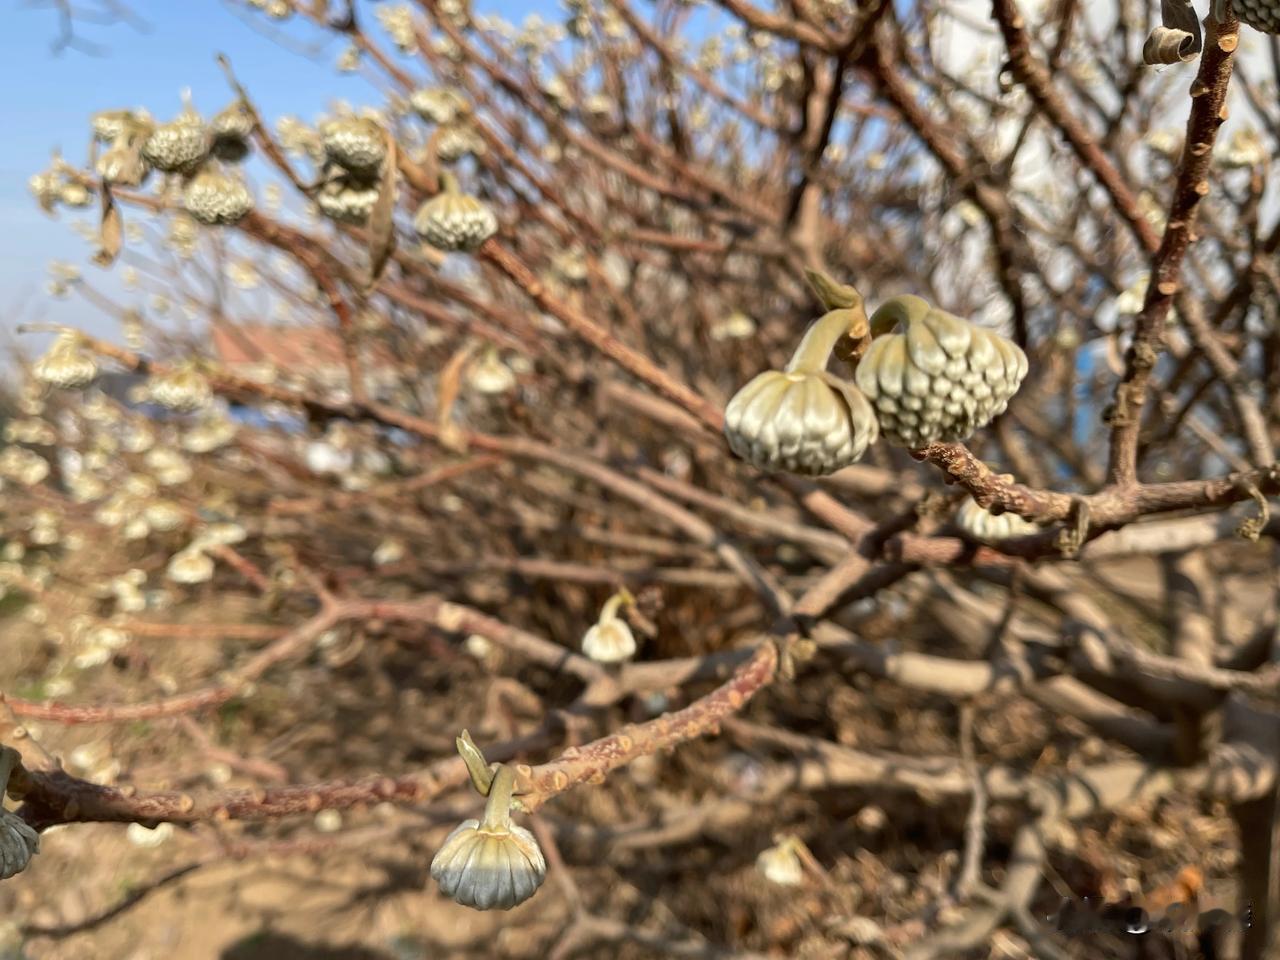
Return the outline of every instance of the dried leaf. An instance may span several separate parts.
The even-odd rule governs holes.
[[[393,215],[396,197],[397,157],[396,141],[388,130],[385,134],[387,146],[386,157],[384,161],[378,197],[370,216],[369,227],[369,274],[366,286],[366,292],[375,287],[383,272],[394,248]]]
[[[476,349],[475,342],[468,342],[452,356],[441,373],[437,395],[437,425],[440,432],[440,442],[448,448],[460,450],[466,445],[462,442],[461,432],[451,421],[452,411],[460,391],[462,376],[468,362]]]
[[[1148,65],[1169,64],[1193,61],[1203,50],[1203,36],[1200,20],[1190,0],[1161,0],[1161,17],[1163,26],[1157,27],[1152,31],[1144,46],[1143,59]]]
[[[100,189],[102,212],[99,236],[100,249],[93,256],[94,262],[103,267],[110,266],[120,253],[123,241],[123,223],[121,215],[116,205],[108,182],[102,181]]]

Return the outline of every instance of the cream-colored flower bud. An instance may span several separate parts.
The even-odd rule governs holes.
[[[955,519],[961,530],[976,540],[992,542],[1031,535],[1039,531],[1039,526],[1011,511],[996,515],[978,505],[974,498],[968,497],[958,508]]]
[[[377,183],[349,176],[339,176],[325,183],[315,197],[316,203],[322,213],[327,217],[338,222],[358,226],[366,224],[379,197],[379,187]]]
[[[919,297],[901,296],[882,305],[871,318],[872,332],[878,334],[856,368],[856,383],[874,405],[885,440],[914,449],[936,441],[962,441],[1003,412],[1028,371],[1024,351],[999,334],[936,309]]]
[[[85,387],[94,380],[98,372],[94,355],[85,348],[83,338],[75,331],[65,331],[59,335],[45,355],[33,364],[32,374],[39,381],[61,389],[73,389]]]
[[[492,210],[475,197],[459,192],[457,181],[447,173],[442,175],[443,191],[422,204],[414,218],[414,228],[421,239],[437,249],[452,252],[467,252],[475,250],[498,230],[498,221]]]
[[[208,524],[199,532],[192,545],[192,549],[205,549],[212,546],[228,546],[243,542],[249,534],[244,527],[237,523],[231,522],[221,522]]]
[[[211,452],[231,442],[235,437],[237,429],[234,423],[224,416],[211,416],[203,419],[184,434],[180,444],[186,451],[199,454]]]
[[[212,398],[212,389],[208,381],[199,370],[194,362],[187,362],[151,379],[147,385],[147,396],[152,402],[176,411],[193,411],[205,406]]]
[[[430,874],[445,894],[460,904],[481,910],[510,909],[530,898],[546,878],[546,861],[533,834],[511,822],[510,809],[515,771],[501,765],[492,780],[483,820],[467,819],[450,833],[431,862]]]
[[[121,186],[139,186],[147,179],[150,170],[142,156],[138,144],[120,143],[109,148],[100,155],[95,163],[95,172],[108,183]]]
[[[731,450],[738,456],[762,470],[792,472],[810,476],[828,475],[857,461],[877,438],[879,430],[873,410],[864,395],[851,383],[827,373],[825,368],[834,345],[865,317],[851,308],[831,309],[809,327],[785,369],[762,372],[739,390],[726,406],[724,430]]]
[[[187,482],[193,475],[193,468],[181,454],[169,447],[157,447],[146,454],[144,460],[147,467],[152,473],[156,483],[162,486],[171,486]]]
[[[178,173],[191,173],[200,166],[208,155],[212,142],[210,131],[195,112],[190,110],[171,122],[157,126],[142,145],[141,154],[144,160],[157,170]]]
[[[804,866],[801,858],[802,842],[796,836],[786,836],[772,846],[760,852],[756,861],[757,869],[771,882],[785,886],[799,886],[804,880]]]
[[[361,117],[342,117],[321,123],[319,130],[324,151],[329,160],[351,173],[366,177],[376,176],[386,155],[386,139],[381,127],[373,120]]]
[[[25,486],[36,486],[48,476],[50,469],[48,461],[33,452],[19,446],[8,446],[0,455],[0,476],[12,480]]]
[[[460,92],[451,88],[423,88],[413,91],[409,98],[410,107],[426,121],[441,125],[453,123],[461,117],[469,114],[471,110],[470,101]]]
[[[484,140],[469,122],[455,122],[440,127],[432,139],[436,156],[442,163],[453,163],[467,156],[483,157],[488,149]]]
[[[621,604],[630,600],[629,594],[620,592],[610,597],[603,607],[597,621],[583,636],[582,648],[585,655],[598,662],[611,663],[624,661],[635,655],[637,644],[629,625],[616,614]]]
[[[60,187],[58,197],[59,201],[65,206],[76,208],[83,208],[89,206],[93,201],[93,194],[81,183],[69,180]]]
[[[396,563],[404,559],[407,551],[404,542],[397,538],[389,537],[381,541],[372,553],[372,561],[375,566],[383,566]]]
[[[170,500],[158,500],[148,503],[143,509],[143,516],[150,529],[161,532],[168,532],[182,527],[186,519],[186,514],[178,504]]]
[[[166,570],[167,577],[177,583],[194,584],[206,582],[212,579],[215,566],[213,559],[199,549],[187,548],[172,556]]]
[[[510,367],[503,363],[496,350],[490,348],[476,362],[469,367],[467,375],[467,384],[479,393],[491,395],[502,394],[511,390],[516,384],[515,376]]]
[[[252,196],[242,179],[237,175],[226,172],[214,166],[204,168],[188,182],[183,191],[183,207],[195,220],[206,225],[230,225],[239,222],[253,209],[254,203]]]

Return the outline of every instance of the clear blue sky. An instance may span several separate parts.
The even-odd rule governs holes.
[[[30,6],[22,0],[0,0],[5,29],[0,32],[0,221],[0,343],[17,323],[39,319],[73,324],[107,334],[116,331],[78,297],[56,301],[45,294],[48,261],[55,258],[73,262],[110,292],[119,291],[119,282],[88,262],[91,247],[70,229],[79,212],[61,210],[56,221],[42,213],[27,190],[29,176],[46,168],[51,148],[60,147],[69,160],[82,163],[87,153],[89,114],[102,109],[144,106],[162,120],[180,110],[180,90],[191,87],[197,107],[208,115],[230,100],[230,92],[214,58],[219,51],[229,55],[238,75],[270,121],[287,112],[311,119],[336,98],[376,103],[376,92],[357,74],[340,74],[333,68],[343,41],[298,24],[283,31],[260,14],[245,12],[242,4],[217,0],[127,0],[148,29],[142,33],[125,24],[81,26],[82,35],[104,47],[97,57],[73,49],[54,54],[51,49],[60,24],[51,9]],[[482,0],[478,10],[518,20],[533,11],[553,12],[556,0]],[[286,32],[296,49],[323,41],[313,58],[280,45],[275,31]],[[378,31],[371,4],[361,4],[371,31]]]

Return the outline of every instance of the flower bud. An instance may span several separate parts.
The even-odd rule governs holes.
[[[465,96],[453,88],[423,88],[413,91],[409,98],[410,107],[426,121],[441,125],[450,124],[471,111],[471,104]]]
[[[423,241],[440,250],[452,252],[469,252],[475,250],[498,230],[497,217],[487,206],[475,197],[458,192],[456,180],[446,174],[442,179],[444,183],[443,191],[422,204],[414,219],[415,230]]]
[[[510,909],[532,896],[545,879],[547,869],[545,859],[533,834],[510,821],[511,794],[514,784],[514,770],[501,765],[492,780],[483,820],[467,819],[450,833],[431,862],[430,874],[445,894],[460,904],[481,910]]]
[[[340,176],[325,183],[315,197],[317,205],[323,214],[336,222],[359,226],[363,225],[368,221],[379,195],[378,183],[349,176]]]
[[[958,508],[955,519],[961,530],[975,540],[993,542],[1034,534],[1040,529],[1037,525],[1012,512],[996,515],[978,505],[974,498],[968,497]]]
[[[32,374],[39,381],[61,389],[73,389],[85,387],[94,380],[98,372],[95,358],[84,346],[82,337],[74,331],[63,331],[57,338],[46,354],[33,364]]]
[[[342,117],[321,123],[320,132],[323,148],[328,159],[349,172],[368,178],[376,176],[386,155],[386,142],[384,133],[376,122],[368,118],[352,117]]]
[[[796,836],[786,836],[774,845],[760,852],[756,861],[757,868],[771,882],[784,886],[798,886],[804,881],[803,865],[800,855],[800,850],[804,844]]]
[[[198,115],[191,111],[183,114],[171,122],[157,126],[142,145],[141,152],[143,159],[153,167],[164,172],[190,173],[199,167],[208,154],[212,143],[210,132]]]
[[[436,156],[442,163],[453,163],[467,156],[482,157],[486,152],[486,143],[469,123],[451,123],[440,127],[433,139]]]
[[[611,597],[605,604],[596,623],[585,634],[582,641],[582,649],[585,655],[598,662],[613,663],[626,660],[634,656],[637,646],[634,636],[628,624],[617,616],[618,607],[629,596],[623,592]]]
[[[227,225],[237,223],[253,209],[254,203],[253,198],[245,184],[239,177],[215,168],[206,168],[197,173],[186,185],[183,192],[183,206],[194,219],[206,225]]]
[[[212,398],[212,390],[207,380],[196,367],[194,363],[189,362],[152,378],[146,385],[147,400],[176,411],[193,411],[206,405]]]
[[[196,584],[206,582],[212,579],[215,565],[213,559],[201,550],[190,547],[179,552],[172,557],[166,569],[166,576],[175,582],[185,584]]]
[[[244,101],[238,99],[217,114],[211,122],[210,127],[213,138],[212,152],[219,159],[234,163],[243,160],[249,151],[249,139],[254,125],[253,116]]]
[[[877,336],[858,365],[855,381],[874,406],[886,441],[916,449],[934,441],[962,441],[1003,412],[1027,373],[1027,358],[1021,349],[1001,335],[934,308],[917,296],[902,296],[885,303],[871,318],[873,333],[895,326],[902,330]]]
[[[879,434],[874,412],[862,393],[855,386],[824,372],[795,372],[767,371],[754,378],[733,397],[725,410],[725,433],[734,454],[765,471],[786,471],[811,476],[824,476],[856,462]]]
[[[786,471],[811,476],[825,476],[857,461],[880,433],[873,409],[856,386],[824,371],[833,348],[842,337],[867,322],[858,298],[858,309],[832,308],[809,327],[785,369],[762,372],[738,391],[726,407],[724,431],[730,447],[736,455],[765,471]]]

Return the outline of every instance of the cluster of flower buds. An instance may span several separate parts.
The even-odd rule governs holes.
[[[918,296],[900,296],[884,303],[871,318],[871,331],[875,338],[855,371],[857,384],[874,404],[886,441],[916,449],[934,441],[960,442],[1004,411],[1028,371],[1026,356],[1018,346],[997,333],[934,308]]]
[[[449,834],[432,860],[430,873],[442,892],[460,904],[480,910],[510,909],[530,898],[545,880],[547,865],[537,841],[531,832],[513,823],[511,817],[515,779],[515,770],[503,764],[492,771],[465,731],[457,740],[458,751],[466,763],[474,785],[487,799],[482,819],[467,819]]]
[[[97,375],[98,371],[94,355],[85,347],[83,338],[78,332],[68,330],[60,333],[46,353],[32,365],[32,374],[39,382],[61,389],[77,389],[89,385]]]
[[[187,98],[184,108],[174,120],[155,126],[141,146],[141,157],[154,169],[168,173],[190,174],[195,172],[208,156],[212,145],[212,132]]]
[[[785,370],[760,373],[731,399],[725,410],[725,434],[734,453],[761,469],[822,477],[857,461],[879,436],[894,444],[918,448],[935,441],[960,441],[1004,411],[1028,371],[1024,351],[999,334],[934,308],[918,297],[904,296],[887,301],[867,320],[861,296],[851,287],[838,285],[822,275],[813,274],[810,279],[829,311],[810,326]],[[850,383],[825,371],[831,353],[840,342],[859,348],[848,356],[852,361],[870,338]]]
[[[476,250],[498,230],[497,217],[489,207],[475,197],[461,192],[456,178],[450,172],[441,173],[441,192],[423,203],[414,217],[414,228],[420,238],[433,247],[448,252],[468,252]]]
[[[125,186],[138,186],[144,182],[151,169],[142,156],[142,148],[155,130],[155,124],[145,111],[123,110],[109,110],[96,113],[91,119],[94,141],[105,145],[105,149],[95,160],[95,171],[107,183]]]
[[[730,401],[725,412],[725,433],[733,453],[763,470],[791,472],[809,476],[824,476],[856,462],[878,437],[879,428],[871,405],[856,386],[824,370],[837,342],[866,320],[858,299],[841,306],[828,299],[829,311],[811,325],[784,370],[765,371],[746,384]]]
[[[185,184],[183,195],[183,206],[195,220],[206,225],[227,225],[239,222],[253,209],[253,198],[244,181],[237,175],[210,161]]]
[[[45,213],[52,213],[59,205],[74,208],[82,208],[90,205],[93,201],[93,195],[88,188],[75,177],[70,167],[57,156],[48,170],[34,175],[28,181],[29,189]]]
[[[320,124],[320,146],[325,162],[321,186],[315,197],[316,204],[324,215],[337,222],[357,226],[367,223],[377,202],[380,192],[379,176],[387,153],[386,135],[376,121],[366,117],[344,116]]]
[[[213,398],[212,388],[195,361],[190,361],[152,377],[145,385],[145,399],[167,408],[181,412],[191,412],[206,406]]]
[[[472,107],[466,96],[456,89],[447,87],[421,88],[412,92],[409,98],[410,107],[424,120],[441,126],[452,124],[470,115]]]

